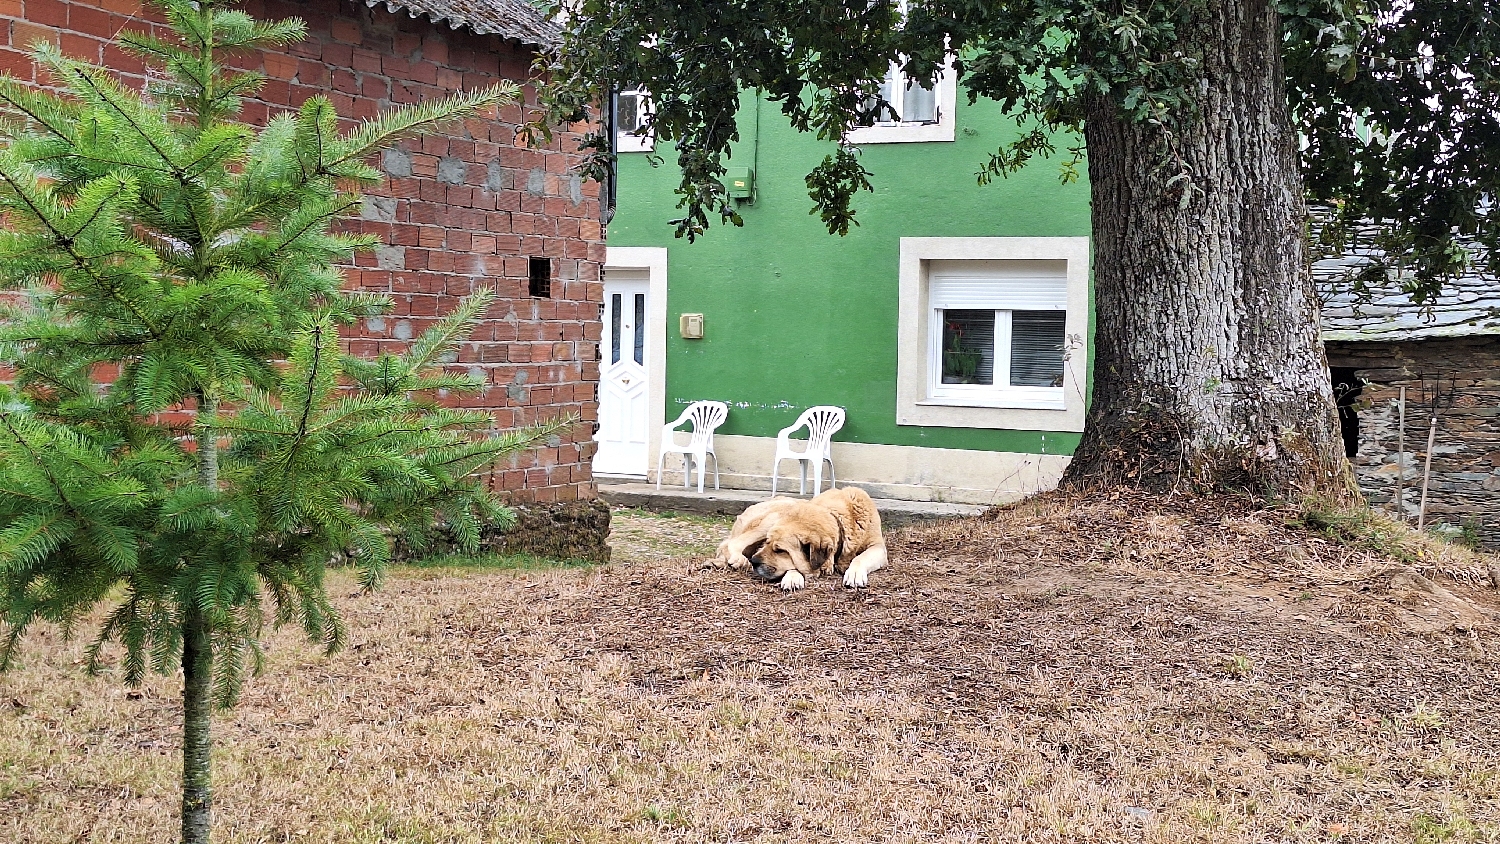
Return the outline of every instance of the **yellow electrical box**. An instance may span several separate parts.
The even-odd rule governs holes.
[[[702,339],[704,335],[704,315],[699,313],[682,313],[680,317],[680,336],[685,339]]]

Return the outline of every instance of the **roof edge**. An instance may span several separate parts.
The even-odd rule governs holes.
[[[434,24],[445,23],[453,30],[466,29],[478,35],[494,35],[530,46],[551,50],[559,46],[563,37],[560,27],[525,0],[514,0],[498,2],[482,0],[438,2],[415,0],[363,0],[366,6],[373,9],[383,6],[391,14],[403,12],[413,19],[424,19]],[[508,13],[523,19],[514,20],[514,26],[507,27],[497,22],[487,22],[479,18],[502,15]],[[490,6],[478,11],[491,13],[477,16],[465,13],[462,7],[466,5]]]

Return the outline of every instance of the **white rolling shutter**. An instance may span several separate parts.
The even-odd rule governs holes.
[[[1046,310],[1067,310],[1066,263],[1061,261],[933,261],[929,268],[929,304],[936,309],[952,308],[1037,311]]]

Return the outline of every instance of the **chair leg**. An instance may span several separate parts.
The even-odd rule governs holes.
[[[773,470],[771,478],[771,496],[775,497],[777,490],[779,467],[780,460],[779,459],[773,462]]]
[[[656,490],[660,491],[661,487],[665,452],[659,452],[658,467],[656,483]]]
[[[693,461],[692,455],[687,454],[683,454],[683,484],[685,490],[691,488],[691,476]]]
[[[830,489],[836,488],[836,475],[833,461],[828,457],[828,463],[830,479]]]
[[[695,461],[697,472],[697,492],[701,495],[704,491],[704,482],[706,466],[706,459],[704,455],[695,455]]]
[[[814,463],[814,486],[813,495],[815,496],[821,493],[821,485],[823,464],[821,458]]]
[[[804,460],[799,460],[799,468],[800,472],[799,481],[799,495],[806,495],[807,467],[807,462]]]
[[[716,491],[720,489],[720,483],[719,468],[716,455],[711,452],[707,453],[713,457],[715,477],[715,487]]]

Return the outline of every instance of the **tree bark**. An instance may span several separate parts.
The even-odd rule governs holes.
[[[183,750],[183,797],[181,813],[182,844],[208,844],[210,837],[211,799],[211,715],[212,655],[208,628],[199,614],[193,613],[184,625],[182,664],[184,678],[183,697],[184,717]]]
[[[1279,495],[1299,490],[1346,491],[1349,485],[1305,245],[1306,210],[1297,158],[1297,136],[1289,121],[1279,49],[1279,19],[1271,0],[1207,0],[1196,29],[1185,34],[1183,48],[1202,57],[1202,82],[1195,90],[1199,113],[1168,129],[1134,122],[1104,97],[1090,104],[1085,126],[1092,194],[1096,328],[1093,392],[1085,433],[1064,480],[1076,487],[1125,483],[1157,489],[1242,490]]]

